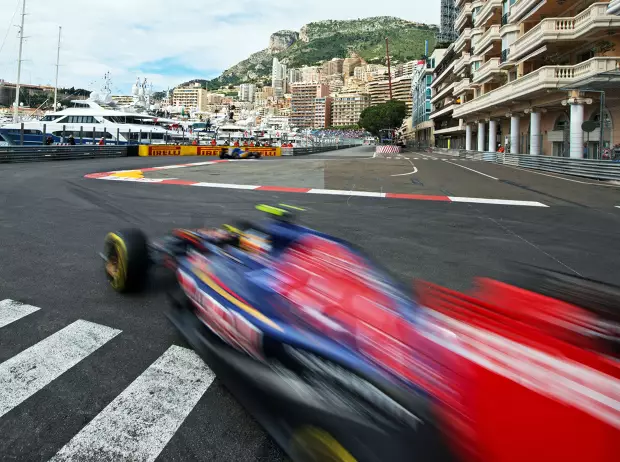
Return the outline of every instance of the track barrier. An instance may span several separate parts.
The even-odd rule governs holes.
[[[57,145],[55,146],[28,146],[24,147],[20,146],[4,146],[0,147],[0,163],[11,163],[66,160],[93,159],[104,158],[127,157],[131,147],[125,146],[67,146]]]

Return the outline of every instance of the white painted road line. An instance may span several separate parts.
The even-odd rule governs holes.
[[[8,299],[0,301],[0,328],[12,323],[22,318],[39,310],[40,308],[18,302]]]
[[[375,197],[384,198],[386,197],[386,193],[373,192],[355,191],[334,190],[324,189],[311,189],[306,193],[311,194],[334,195],[354,196],[367,197]]]
[[[542,203],[534,201],[509,200],[499,199],[469,198],[471,197],[451,197],[450,195],[449,199],[453,202],[486,204],[503,205],[517,205],[521,206],[542,207],[549,207]]]
[[[131,460],[145,462],[154,461],[158,456],[214,380],[215,375],[193,351],[173,345],[85,427],[49,461],[53,462],[85,460],[92,461]]]
[[[122,331],[82,320],[78,320],[15,356],[0,364],[0,417],[8,412],[77,364],[121,332]]]
[[[258,188],[261,186],[253,185],[229,184],[199,182],[192,185],[193,186],[205,187],[218,188],[232,189],[249,190],[253,190]]]
[[[443,161],[447,163],[465,169],[492,179],[497,181],[499,179],[495,177],[489,175],[470,168],[445,160]]]

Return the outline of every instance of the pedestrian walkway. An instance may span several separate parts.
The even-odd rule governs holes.
[[[70,461],[81,460],[96,461],[129,460],[154,461],[162,451],[214,381],[215,375],[192,350],[172,345],[99,413],[56,453],[51,461]],[[38,393],[42,393],[64,374],[75,368],[80,368],[85,361],[98,350],[104,350],[124,333],[119,329],[83,320],[76,320],[1,363],[0,368],[0,421],[11,418],[10,413],[28,405],[28,400]],[[36,313],[42,309],[7,299],[0,301],[0,346],[2,342],[2,333],[21,322],[29,322],[36,330]],[[39,419],[53,418],[55,416],[39,415]],[[81,409],[69,409],[65,411],[80,413]],[[37,409],[28,408],[28,414],[36,413]],[[109,374],[117,374],[118,370],[110,370]]]

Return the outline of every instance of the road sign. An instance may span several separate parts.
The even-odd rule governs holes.
[[[592,132],[598,128],[599,128],[599,123],[595,121],[589,120],[582,123],[582,130],[589,133]]]

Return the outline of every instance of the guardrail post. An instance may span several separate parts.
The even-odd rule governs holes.
[[[97,128],[93,127],[92,136],[92,144],[95,145],[96,143],[96,129]]]
[[[116,144],[118,146],[120,142],[120,128],[117,127]]]
[[[139,135],[139,140],[138,144],[141,145],[142,143],[142,131],[140,128]]]
[[[152,131],[150,131],[148,132],[149,136],[148,138],[149,142],[149,145],[153,144],[152,143]]]
[[[83,145],[83,126],[80,126],[80,145]]]
[[[23,146],[24,144],[24,124],[22,121],[21,125],[20,134],[20,145]]]
[[[42,144],[45,145],[46,137],[47,133],[46,132],[46,124],[44,124],[43,127]]]
[[[63,125],[62,132],[62,143],[65,143],[66,135],[66,125]]]

